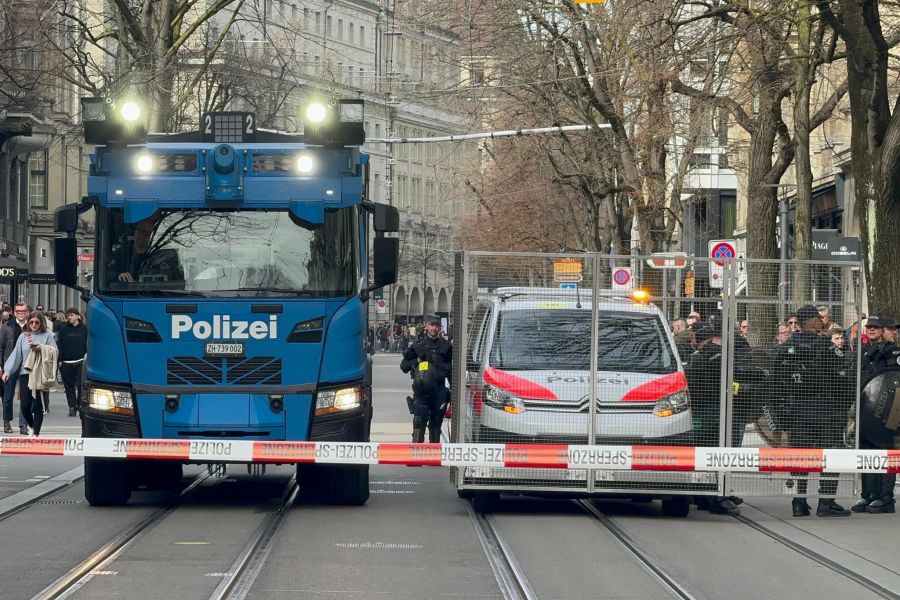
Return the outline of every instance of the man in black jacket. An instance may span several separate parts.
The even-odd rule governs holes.
[[[59,355],[60,372],[64,384],[70,418],[76,416],[78,407],[81,401],[81,390],[82,370],[86,349],[87,337],[86,328],[82,323],[80,313],[75,307],[67,308],[66,315],[67,324],[59,329],[57,336],[57,344]]]
[[[2,374],[2,365],[12,353],[16,343],[26,324],[29,308],[25,303],[21,302],[16,304],[13,317],[9,318],[0,328],[0,356],[3,361],[0,365],[0,374]],[[4,433],[13,433],[11,422],[12,420],[13,401],[15,394],[16,383],[18,379],[18,373],[10,373],[9,381],[6,382],[3,388],[3,397],[2,401],[3,411]],[[27,435],[29,431],[26,421],[20,411],[19,420],[20,434]]]
[[[830,345],[830,341],[820,335],[825,325],[815,306],[807,305],[796,311],[801,330],[776,349],[773,368],[778,394],[790,406],[789,439],[790,446],[796,448],[837,448],[843,444],[842,435],[844,428],[839,420],[844,419],[852,402],[853,378],[847,375],[842,351]],[[812,511],[806,500],[807,481],[798,472],[797,487],[798,496],[792,500],[793,516],[807,516]],[[816,514],[821,517],[850,516],[850,512],[829,498],[819,498]],[[823,474],[820,479],[819,494],[826,496],[836,495],[838,482],[829,474]]]
[[[441,425],[449,402],[449,392],[445,386],[445,380],[452,380],[452,346],[441,334],[441,323],[439,317],[427,317],[424,334],[404,352],[401,367],[404,373],[412,373],[414,398],[413,407],[413,443],[423,443],[426,424],[429,431],[429,442],[434,443],[440,442]]]

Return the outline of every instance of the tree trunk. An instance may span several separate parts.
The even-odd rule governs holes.
[[[795,69],[794,102],[794,138],[796,149],[794,161],[796,185],[793,256],[795,260],[809,260],[811,256],[811,245],[812,171],[810,159],[810,62],[809,58],[810,42],[809,6],[806,0],[802,0],[798,3],[797,54]],[[790,295],[796,302],[801,303],[812,297],[810,287],[810,265],[793,263],[793,284]]]

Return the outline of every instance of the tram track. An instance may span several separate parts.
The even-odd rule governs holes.
[[[510,548],[500,533],[493,518],[489,515],[481,514],[476,512],[469,501],[465,501],[466,509],[472,521],[488,562],[497,582],[504,600],[537,600],[537,596]]]
[[[785,536],[759,522],[742,515],[733,517],[738,521],[774,541],[846,578],[860,585],[879,596],[888,600],[900,600],[900,593],[890,589],[871,578],[859,572],[849,568],[817,551]]]
[[[279,507],[268,515],[256,530],[211,596],[209,600],[243,600],[249,592],[253,583],[259,574],[271,550],[278,531],[295,499],[299,490],[296,473],[290,478]]]
[[[83,466],[80,466],[43,481],[33,486],[0,500],[0,522],[26,510],[30,507],[47,500],[47,498],[59,492],[63,491],[80,482],[84,479]]]
[[[31,600],[63,600],[87,583],[95,573],[111,563],[133,545],[146,533],[152,529],[178,507],[181,501],[195,492],[200,485],[211,476],[209,472],[203,472],[194,478],[176,497],[173,501],[149,514],[143,519],[108,542],[86,559],[71,569],[67,573],[33,596]]]
[[[638,542],[621,527],[596,507],[589,499],[572,500],[578,507],[591,517],[593,521],[613,536],[627,553],[664,589],[671,595],[682,600],[705,600],[706,597],[671,569],[660,559]]]

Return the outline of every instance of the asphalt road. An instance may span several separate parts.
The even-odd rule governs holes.
[[[256,599],[305,598],[498,598],[502,595],[463,500],[458,499],[445,469],[374,465],[370,472],[371,499],[364,508],[347,508],[298,503],[292,506],[247,597]],[[294,470],[289,467],[270,467],[264,477],[251,477],[238,465],[222,477],[211,477],[118,557],[95,573],[69,598],[153,598],[209,598],[255,530],[276,507]],[[692,511],[687,520],[660,517],[658,504],[636,504],[625,501],[599,500],[594,503],[622,529],[706,598],[750,599],[763,598],[875,599],[875,593],[733,518]],[[166,504],[172,497],[161,493],[138,492],[127,507],[96,509],[86,505],[81,484],[64,485],[77,474],[78,459],[0,456],[0,560],[6,575],[0,579],[0,599],[30,598],[117,536]],[[509,497],[493,520],[539,598],[666,598],[671,597],[600,524],[570,501]],[[839,564],[845,564],[900,595],[900,570],[896,565],[898,515],[855,515],[848,519],[792,518],[788,498],[747,498],[743,515]],[[410,438],[411,426],[405,400],[410,380],[398,370],[398,355],[375,355],[375,412],[373,440],[404,441]],[[45,435],[78,435],[78,421],[64,416],[62,395],[54,395]],[[3,505],[58,482],[65,487],[18,513],[3,517]],[[204,471],[198,467],[186,468],[185,484]]]

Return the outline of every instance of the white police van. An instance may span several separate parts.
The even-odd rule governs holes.
[[[589,422],[591,322],[592,300],[589,293],[544,288],[501,288],[477,300],[468,341],[467,394],[473,437],[481,442],[587,443]],[[692,421],[687,383],[671,332],[658,307],[626,297],[609,295],[600,297],[595,424],[596,443],[688,444]]]

